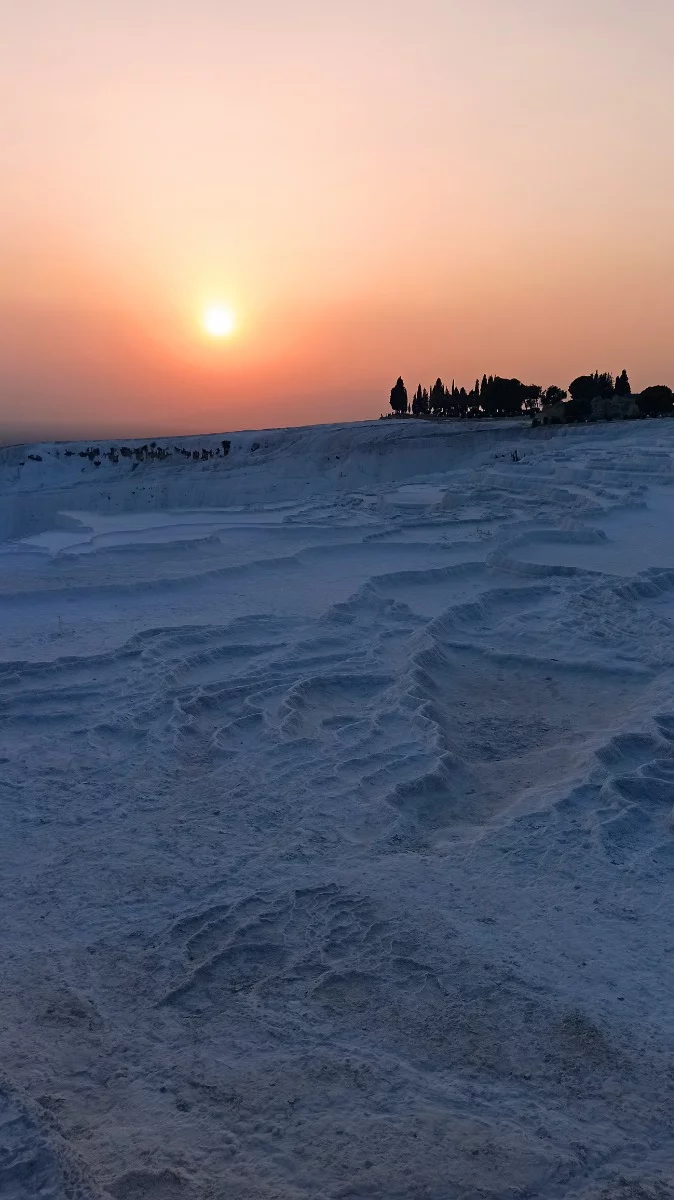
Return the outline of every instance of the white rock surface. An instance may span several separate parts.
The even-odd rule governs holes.
[[[139,462],[81,459],[74,444],[0,449],[0,879],[2,902],[0,1197],[114,1197],[118,1200],[434,1200],[535,1197],[659,1200],[673,1195],[674,539],[674,421],[539,430],[517,424],[389,422],[161,440],[160,446],[209,449],[231,439],[228,457]]]

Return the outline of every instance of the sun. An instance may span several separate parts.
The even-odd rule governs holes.
[[[211,305],[204,310],[203,317],[203,327],[208,335],[215,338],[230,337],[234,331],[236,324],[235,315],[230,308],[220,305]]]

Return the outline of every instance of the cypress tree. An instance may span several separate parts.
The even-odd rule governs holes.
[[[616,379],[615,384],[615,395],[623,397],[630,396],[631,394],[631,386],[627,372],[624,368],[622,372]]]
[[[399,415],[407,413],[408,403],[408,394],[402,378],[400,376],[391,391],[390,400],[390,405],[394,413]]]
[[[444,410],[445,387],[440,378],[438,378],[432,388],[430,395],[430,407],[433,415],[441,415]]]

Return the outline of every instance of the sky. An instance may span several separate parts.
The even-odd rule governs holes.
[[[468,386],[485,371],[563,387],[578,373],[628,368],[634,388],[674,380],[674,74],[671,70],[674,6],[668,0],[249,0],[23,0],[1,6],[0,22],[0,438],[196,432],[375,417],[387,408],[390,386],[401,373],[410,388],[438,377]],[[232,311],[237,324],[231,337],[213,338],[204,330],[203,312],[216,303]]]

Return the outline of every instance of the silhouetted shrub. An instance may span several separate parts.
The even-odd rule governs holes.
[[[658,417],[672,414],[674,407],[674,394],[671,388],[665,385],[656,385],[647,388],[634,398],[641,413],[645,416]]]
[[[592,399],[589,395],[571,396],[573,397],[564,403],[564,418],[565,422],[586,421],[592,416]]]

